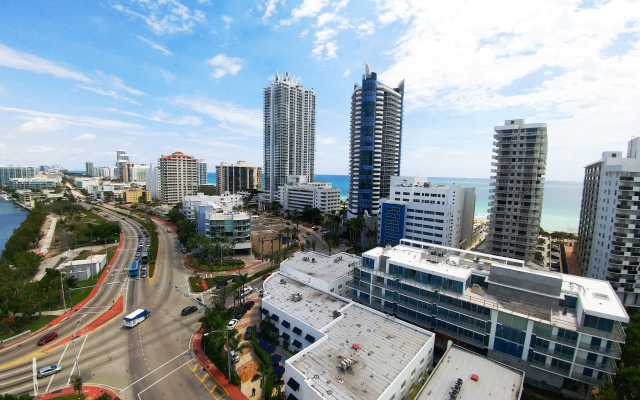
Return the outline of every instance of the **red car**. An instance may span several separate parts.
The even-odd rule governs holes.
[[[262,280],[266,280],[270,275],[271,277],[271,273],[267,273],[262,276]]]
[[[37,343],[38,346],[41,346],[46,344],[52,341],[57,338],[58,338],[58,334],[56,332],[52,332],[43,336]]]

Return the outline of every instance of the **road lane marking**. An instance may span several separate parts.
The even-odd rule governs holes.
[[[119,392],[121,392],[127,389],[140,381],[159,369],[166,365],[172,361],[190,351],[189,350],[189,349],[178,355],[172,359],[166,362],[165,363],[146,375],[134,382],[130,385],[126,387]]]
[[[79,365],[79,360],[83,349],[86,342],[88,338],[88,334],[87,336],[86,334],[85,339],[80,350],[80,351],[77,356],[78,363]],[[76,363],[74,362],[70,375],[68,380],[67,385],[68,387],[71,383],[71,377],[76,367]]]
[[[216,397],[213,393],[213,392],[217,387],[218,382],[206,371],[204,377],[201,379],[198,375],[196,371],[199,368],[197,367],[201,364],[196,363],[194,369],[193,367],[192,369],[190,364],[189,367],[197,378],[198,378],[205,388],[212,396],[215,400],[218,400],[224,397],[225,397],[225,395],[219,396],[221,397]],[[210,389],[204,382],[205,381],[207,377],[211,377],[211,378],[215,384],[214,384],[213,388]],[[222,389],[228,394],[225,389],[221,386]]]
[[[141,399],[140,395],[167,377],[172,374],[179,369],[186,365],[194,359],[192,358],[186,362],[175,369],[146,388],[140,392],[138,394],[138,399]],[[129,387],[126,388],[121,390],[119,393],[128,388]]]
[[[58,365],[61,365],[62,360],[70,343],[67,343],[67,344],[59,360]],[[49,382],[45,391],[45,393],[48,393],[49,391],[50,386],[53,379],[56,374],[53,374],[51,377]]]
[[[37,396],[39,395],[38,390],[37,373],[36,358],[33,358],[32,362],[33,370],[33,383],[34,395]]]
[[[25,371],[26,370],[31,369],[31,367],[26,367],[23,369],[19,369],[10,373],[0,375],[0,377],[2,377],[8,375],[12,375],[17,372],[21,371]]]

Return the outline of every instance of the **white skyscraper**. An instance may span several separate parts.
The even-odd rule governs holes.
[[[151,192],[151,196],[153,200],[159,200],[159,186],[160,188],[158,169],[157,165],[149,164],[149,169],[146,175],[146,189]]]
[[[621,301],[627,306],[640,306],[640,288],[637,283],[639,278],[638,269],[640,262],[640,234],[638,230],[640,223],[639,201],[640,197],[640,155],[638,151],[640,144],[640,138],[636,138],[628,142],[627,158],[623,157],[622,152],[607,151],[602,154],[602,159],[585,166],[585,173],[578,239],[576,246],[576,253],[579,266],[585,276],[592,278],[609,280]]]
[[[198,184],[201,185],[206,185],[207,183],[207,163],[206,159],[198,159],[197,165],[198,171]]]
[[[117,157],[115,167],[116,168],[115,173],[115,178],[118,179],[123,180],[123,171],[125,167],[122,166],[128,163],[129,163],[129,157],[126,152],[126,150],[119,149],[118,151],[117,149]],[[128,176],[128,170],[124,172],[125,178],[127,174]]]
[[[369,65],[365,63],[365,73],[362,77],[362,86],[355,84],[352,96],[351,109],[350,161],[349,216],[378,215],[380,207],[380,199],[390,197],[391,177],[400,174],[404,81],[400,82],[396,88],[389,87],[378,81],[376,73],[371,71]]]
[[[275,201],[278,187],[286,184],[288,175],[305,175],[308,182],[313,182],[315,178],[315,133],[316,111],[316,95],[313,89],[306,89],[302,87],[300,78],[286,72],[282,74],[276,73],[275,82],[264,88],[264,157],[265,191],[270,201]]]

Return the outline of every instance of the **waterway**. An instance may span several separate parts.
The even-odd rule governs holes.
[[[10,238],[13,233],[13,230],[16,228],[26,219],[28,212],[10,200],[8,201],[1,197],[0,198],[0,252],[4,250],[5,243]]]

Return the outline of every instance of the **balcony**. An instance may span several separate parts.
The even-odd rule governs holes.
[[[548,355],[571,362],[573,361],[573,355],[570,355],[558,352],[554,350],[550,350],[549,348],[542,346],[535,346],[534,344],[533,349],[534,351]]]
[[[611,382],[611,378],[608,374],[604,374],[602,379],[598,379],[594,377],[591,377],[574,372],[574,373],[571,374],[571,378],[580,381],[593,385],[601,386]]]
[[[606,372],[615,374],[617,367],[614,361],[610,360],[606,363],[602,363],[588,360],[581,358],[576,358],[574,363],[590,368],[600,370]]]
[[[478,333],[485,334],[487,334],[486,328],[484,328],[478,327],[473,324],[468,323],[445,316],[441,314],[437,314],[435,317],[438,319],[449,322],[455,325],[460,326],[464,328],[472,330]]]
[[[546,334],[545,332],[537,331],[533,332],[536,336],[542,338],[550,340],[556,342],[568,345],[574,347],[576,346],[577,342],[576,340],[572,340],[564,337],[560,337],[556,335],[550,334]]]
[[[621,350],[619,345],[615,342],[612,343],[612,348],[607,349],[607,348],[596,346],[586,343],[580,342],[579,347],[580,349],[588,351],[593,352],[610,357],[618,359],[621,357]]]
[[[546,364],[546,363],[534,360],[529,362],[531,363],[530,364],[535,367],[541,369],[548,370],[566,377],[569,377],[569,370],[557,367],[550,364]]]
[[[441,333],[449,337],[455,338],[478,347],[482,348],[486,347],[483,341],[478,340],[456,333],[458,332],[453,332],[441,327],[436,326],[435,329],[436,331]]]
[[[607,332],[591,328],[585,327],[579,327],[580,332],[585,333],[589,335],[612,340],[623,343],[625,344],[626,336],[620,322],[615,321],[613,329],[613,332]]]

